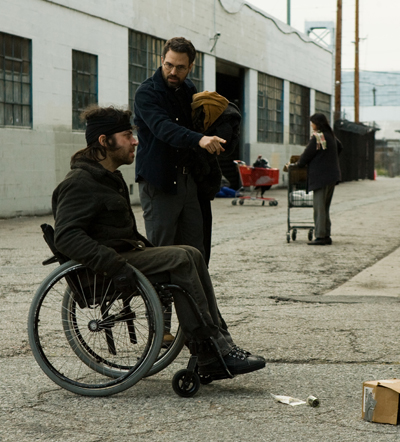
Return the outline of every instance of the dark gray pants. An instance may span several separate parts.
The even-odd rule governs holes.
[[[214,337],[223,355],[228,354],[232,347],[233,341],[228,331],[222,325],[212,284],[204,259],[198,250],[189,246],[168,246],[166,247],[149,247],[142,251],[133,251],[120,253],[129,263],[148,276],[160,273],[168,272],[172,283],[180,286],[191,294],[198,307],[206,326],[205,328],[194,312],[193,308],[183,295],[173,296],[179,322],[187,340],[193,339],[200,344],[207,338]],[[215,354],[200,345],[199,354],[199,365],[204,365],[216,360]]]
[[[151,184],[145,181],[139,181],[139,187],[140,197],[143,213],[147,238],[156,246],[164,246],[180,244],[185,244],[190,245],[196,248],[205,256],[203,241],[203,220],[197,194],[197,186],[190,174],[177,173],[177,195],[172,195],[164,192],[156,188]]]
[[[331,237],[331,223],[329,210],[335,188],[335,184],[332,184],[319,189],[313,191],[314,222],[315,226],[315,237],[320,238]]]

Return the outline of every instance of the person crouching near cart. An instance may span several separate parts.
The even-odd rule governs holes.
[[[329,124],[325,115],[321,113],[316,113],[310,117],[312,131],[312,135],[309,143],[300,157],[296,165],[300,167],[308,166],[307,175],[307,188],[308,192],[313,191],[313,202],[315,233],[315,239],[309,242],[308,245],[332,245],[331,232],[330,207],[335,187],[341,180],[341,174],[339,162],[339,155],[342,149],[342,144],[335,136],[333,131]]]

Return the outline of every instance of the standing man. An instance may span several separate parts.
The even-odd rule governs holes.
[[[152,243],[158,246],[178,244],[186,244],[195,247],[205,256],[203,241],[203,220],[197,194],[197,187],[191,172],[195,159],[194,148],[198,146],[210,153],[219,155],[224,149],[225,140],[216,136],[206,136],[193,130],[191,111],[192,96],[197,92],[195,86],[187,77],[193,66],[196,54],[196,50],[191,42],[182,37],[176,37],[166,41],[161,59],[162,66],[138,88],[135,97],[135,123],[138,128],[139,143],[136,161],[136,179],[139,183],[140,198],[143,210],[147,236]]]
[[[179,322],[187,340],[193,340],[199,344],[198,362],[200,374],[224,377],[224,370],[214,354],[206,345],[202,345],[207,338],[214,337],[228,368],[232,374],[244,374],[263,368],[266,360],[259,356],[254,356],[234,345],[230,334],[222,325],[212,284],[205,262],[198,250],[189,246],[154,247],[137,231],[135,218],[130,206],[129,193],[127,186],[118,167],[133,164],[137,142],[132,133],[131,112],[110,107],[102,108],[92,105],[82,114],[87,123],[86,130],[87,147],[74,154],[71,160],[71,170],[63,181],[58,185],[53,194],[52,207],[55,220],[55,247],[64,255],[81,263],[97,273],[105,275],[112,279],[117,290],[130,295],[136,288],[134,266],[146,275],[168,272],[172,283],[179,285],[190,293],[196,303],[205,322],[205,327],[194,313],[192,306],[185,297],[176,296],[174,300]]]

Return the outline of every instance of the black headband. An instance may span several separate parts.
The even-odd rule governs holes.
[[[99,117],[87,120],[86,126],[86,130],[85,135],[87,144],[89,145],[98,140],[100,135],[104,135],[109,136],[115,133],[121,132],[132,129],[132,125],[129,118],[124,118],[118,121],[116,118],[108,117]]]

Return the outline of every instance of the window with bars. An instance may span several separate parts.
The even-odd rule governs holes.
[[[98,103],[98,60],[96,55],[74,50],[72,50],[72,128],[75,130],[85,130],[85,123],[80,121],[80,114],[87,106],[94,103]]]
[[[317,91],[316,90],[315,99],[315,112],[324,114],[328,120],[329,124],[331,124],[331,99],[330,95]]]
[[[199,52],[196,52],[196,58],[193,65],[192,69],[188,76],[188,77],[194,84],[198,92],[202,92],[203,90],[203,54]]]
[[[263,73],[258,73],[258,142],[275,143],[283,143],[283,80]]]
[[[162,51],[166,42],[165,40],[156,38],[149,35],[130,30],[129,36],[129,107],[133,111],[134,98],[136,91],[142,82],[152,75],[161,64]],[[202,91],[203,85],[203,54],[198,52],[191,72],[188,76],[194,83],[198,91]]]
[[[32,127],[32,90],[31,67],[31,40],[0,32],[0,126],[13,126]]]
[[[294,83],[290,83],[290,128],[289,143],[292,144],[306,145],[308,143],[310,123],[309,121],[310,113],[310,89]]]

